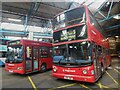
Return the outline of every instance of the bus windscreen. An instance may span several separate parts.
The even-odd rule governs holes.
[[[88,62],[91,63],[91,44],[88,42],[82,42],[78,43],[75,43],[63,45],[58,46],[54,47],[54,55],[53,64],[55,60],[55,63],[58,59],[59,64],[62,65],[63,65],[63,61],[65,64],[65,62],[67,63],[70,62],[68,63],[75,62],[74,65],[76,64],[77,66],[79,62],[81,65],[82,63],[86,64],[87,63],[88,65]],[[62,57],[59,57],[60,56]]]
[[[6,61],[7,63],[12,62],[16,63],[24,61],[23,60],[23,46],[15,46],[11,47],[8,47],[8,50],[6,55],[7,57]]]

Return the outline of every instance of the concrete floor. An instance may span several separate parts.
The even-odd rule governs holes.
[[[112,57],[112,64],[111,68],[108,69],[107,72],[105,72],[102,78],[100,78],[98,82],[94,83],[95,84],[81,82],[73,81],[58,79],[55,78],[51,76],[51,70],[48,71],[43,73],[39,73],[29,74],[29,76],[27,75],[23,75],[15,74],[4,71],[4,68],[0,68],[2,69],[2,88],[27,88],[35,90],[42,88],[51,90],[55,89],[64,88],[81,88],[85,89],[85,88],[90,90],[98,88],[96,89],[106,88],[113,89],[117,88],[116,89],[120,88],[119,82],[120,78],[120,65],[119,67],[120,62],[120,58],[118,58],[114,57],[113,59]],[[31,85],[30,78],[33,82]],[[38,88],[36,89],[33,88]]]

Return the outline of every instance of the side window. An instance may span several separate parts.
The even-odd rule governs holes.
[[[94,42],[92,45],[92,57],[93,59],[96,58],[96,46]]]
[[[98,55],[102,55],[102,47],[100,46],[98,46],[97,51],[98,51]]]
[[[52,57],[52,52],[53,54],[52,49],[51,47],[40,47],[40,57],[43,58],[47,58]]]
[[[107,49],[103,48],[103,54],[106,54],[106,50]]]
[[[106,49],[106,55],[109,55],[110,53],[108,49]]]
[[[32,47],[27,46],[26,49],[26,60],[31,60],[32,58]]]
[[[90,22],[93,26],[94,25],[94,21],[91,15],[90,16]]]
[[[53,54],[53,48],[51,47],[49,49],[50,53],[49,54],[51,58]]]
[[[33,57],[34,59],[38,58],[38,49],[37,48],[33,48]]]
[[[101,30],[101,29],[98,24],[97,22],[91,14],[90,17],[90,23],[95,26],[97,30]]]
[[[103,29],[97,21],[90,11],[89,10],[90,16],[90,23],[95,26],[95,28],[105,36],[106,36],[104,30]]]

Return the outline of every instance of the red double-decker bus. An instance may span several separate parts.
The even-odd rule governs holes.
[[[25,40],[21,39],[22,40],[17,40],[8,42],[8,50],[7,55],[6,59],[7,58],[5,62],[5,70],[9,72],[22,74],[26,74],[39,71],[43,72],[47,70],[48,69],[52,68],[52,44],[44,42],[36,41],[29,40]]]
[[[109,43],[103,30],[98,23],[92,14],[89,10],[87,6],[80,6],[80,7],[68,10],[61,13],[55,16],[53,22],[53,29],[54,29],[53,33],[54,45],[53,43],[54,49],[53,65],[52,76],[53,76],[57,78],[73,80],[79,81],[90,82],[95,82],[101,77],[103,73],[106,69],[111,63],[109,51]]]

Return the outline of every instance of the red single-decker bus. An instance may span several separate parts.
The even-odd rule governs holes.
[[[47,70],[48,69],[52,68],[52,44],[45,42],[36,41],[28,40],[20,39],[22,40],[17,40],[8,42],[8,49],[5,66],[5,70],[9,72],[22,74],[26,74],[39,71],[43,72]]]

